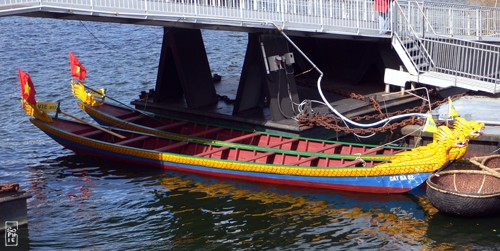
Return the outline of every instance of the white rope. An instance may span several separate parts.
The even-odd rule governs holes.
[[[339,117],[344,121],[348,122],[353,125],[366,128],[373,127],[382,124],[387,124],[393,120],[397,120],[403,118],[415,116],[424,118],[428,118],[426,114],[419,113],[415,113],[403,114],[394,116],[372,123],[365,124],[356,122],[351,120],[343,115],[334,108],[328,101],[324,95],[321,86],[321,81],[324,75],[323,73],[292,40],[284,33],[283,28],[279,26],[272,22],[271,22],[292,45],[320,74],[317,81],[317,88],[322,100],[323,100],[323,104],[327,106],[333,113]]]
[[[357,156],[355,160],[360,160],[362,162],[362,166],[365,167],[366,165],[366,161],[361,158],[361,153],[358,153],[354,155],[358,155]]]

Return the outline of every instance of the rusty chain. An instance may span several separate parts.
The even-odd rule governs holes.
[[[379,115],[384,116],[384,114],[380,105],[377,100],[376,100],[374,96],[371,96],[369,99],[373,106],[374,106],[375,110],[377,110],[379,113]]]
[[[339,125],[340,119],[332,116],[321,114],[305,114],[302,116],[297,117],[300,127],[308,127],[319,126],[339,132],[353,133],[358,134],[370,134],[380,132],[393,131],[397,129],[408,125],[423,124],[421,120],[417,121],[415,115],[413,117],[379,127],[369,128],[352,128]],[[420,113],[424,113],[428,111],[428,107],[425,101],[419,106],[389,113],[383,113],[382,108],[374,96],[368,98],[363,95],[350,92],[335,90],[328,90],[326,91],[334,92],[345,97],[356,99],[372,104],[374,108],[379,114],[356,116],[351,117],[350,119],[356,121],[375,119],[381,119],[398,115],[412,113],[416,112]],[[437,107],[442,104],[448,102],[448,98],[440,98],[442,99],[430,104],[431,108]],[[451,96],[452,100],[454,98],[461,97],[467,94],[468,92]],[[436,93],[430,92],[436,97]]]
[[[218,100],[220,100],[226,103],[226,104],[230,104],[230,105],[235,103],[237,101],[234,99],[229,98],[227,95],[221,95],[217,94]]]
[[[0,184],[0,193],[15,192],[17,192],[19,189],[19,184],[15,182],[12,182],[6,185]]]
[[[372,128],[352,128],[345,126],[339,125],[340,119],[331,116],[320,114],[314,114],[313,117],[302,117],[298,119],[300,126],[319,126],[339,132],[353,133],[360,134],[369,134],[373,133],[389,131],[393,131],[401,127],[412,124],[415,124],[412,118],[405,119],[401,121],[392,123],[384,126]]]

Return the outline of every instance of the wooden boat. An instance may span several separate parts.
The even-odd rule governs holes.
[[[456,163],[445,170],[431,175],[426,182],[427,186],[426,192],[431,203],[442,212],[455,215],[464,216],[481,216],[496,215],[500,214],[500,155],[494,155],[492,156],[472,158],[470,162],[464,164]]]
[[[148,125],[140,128],[150,131],[144,132],[113,128],[115,132],[90,123],[60,110],[58,104],[38,104],[35,99],[35,90],[29,75],[19,70],[23,110],[29,115],[33,116],[30,121],[58,143],[78,154],[104,158],[108,160],[214,176],[218,177],[306,187],[377,193],[401,193],[409,191],[425,182],[431,173],[448,164],[450,148],[463,147],[466,139],[462,136],[453,134],[449,129],[440,131],[432,154],[422,155],[419,150],[415,156],[406,155],[394,161],[384,162],[383,155],[374,155],[374,159],[369,161],[359,158],[364,154],[390,151],[392,154],[396,149],[317,140],[241,131],[206,125],[191,124],[187,121],[164,121],[156,127]],[[82,83],[73,87],[74,94],[89,104],[95,103],[94,96],[87,93]],[[59,113],[86,123],[81,123],[58,118]],[[121,118],[132,121],[130,111]],[[57,111],[55,117],[49,117],[46,112]],[[102,104],[101,109],[114,107]],[[171,132],[166,129],[180,131]]]
[[[202,139],[218,140],[232,143],[235,145],[249,145],[261,147],[303,152],[299,154],[306,154],[306,152],[313,156],[344,155],[352,155],[350,156],[341,156],[347,158],[358,158],[358,164],[369,161],[373,158],[380,159],[380,155],[389,156],[407,150],[407,148],[382,146],[313,139],[282,134],[251,131],[241,129],[185,120],[169,117],[163,117],[150,115],[119,106],[104,103],[94,106],[81,102],[77,104],[97,122],[102,125],[109,126],[161,136],[178,138],[179,140]],[[308,160],[303,163],[307,164]]]
[[[275,148],[266,148],[250,145],[240,145],[236,148],[231,141],[226,141],[199,139],[180,140],[174,137],[166,137],[132,131],[122,130],[117,132],[127,138],[123,139],[85,124],[56,118],[49,122],[31,118],[32,123],[60,144],[78,154],[104,158],[111,160],[146,166],[156,167],[193,173],[236,179],[306,187],[377,193],[401,193],[409,191],[423,183],[436,168],[433,164],[417,164],[413,166],[389,165],[379,162],[367,162],[363,163],[353,158],[349,159],[334,154],[324,155],[313,152],[301,152]],[[279,145],[292,145],[292,142],[283,143]]]

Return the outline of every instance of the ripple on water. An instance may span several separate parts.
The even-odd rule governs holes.
[[[37,101],[62,101],[63,111],[83,116],[70,92],[68,52],[73,51],[88,70],[86,84],[96,88],[107,88],[109,95],[126,103],[136,98],[140,91],[154,88],[163,31],[161,27],[20,17],[1,17],[0,24],[2,31],[0,38],[0,96],[5,109],[0,109],[0,182],[17,181],[34,196],[28,201],[29,227],[29,244],[32,249],[163,250],[292,250],[383,249],[406,250],[431,249],[493,249],[497,247],[499,218],[466,221],[432,213],[423,206],[424,197],[420,195],[367,195],[317,190],[298,189],[217,179],[111,163],[77,156],[61,147],[29,123],[20,106],[17,73],[18,67],[30,73],[37,89]],[[238,76],[243,62],[248,34],[216,31],[202,31],[212,71],[223,76]]]

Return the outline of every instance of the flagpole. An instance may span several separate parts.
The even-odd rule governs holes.
[[[83,85],[86,89],[90,90],[96,93],[102,93],[100,92],[87,86],[81,82],[85,79],[86,74],[86,70],[73,53],[70,50],[69,54],[70,58],[70,65],[72,77],[73,77],[77,78],[79,83]],[[154,117],[139,110],[131,107],[128,105],[123,103],[118,100],[111,97],[109,97],[104,93],[103,92],[103,97],[107,97],[112,100],[130,109],[143,115],[151,118],[163,124],[164,124],[164,122],[159,120]]]

